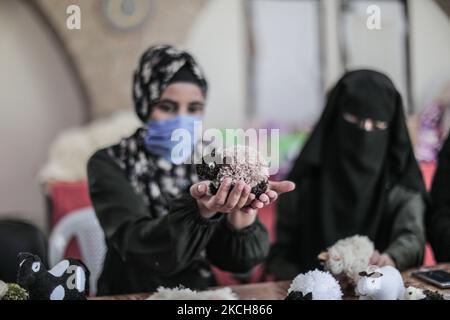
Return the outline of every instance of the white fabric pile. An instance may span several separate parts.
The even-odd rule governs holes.
[[[99,149],[118,143],[121,139],[131,135],[142,125],[134,113],[130,111],[119,111],[107,118],[95,121],[83,127],[70,129],[65,131],[59,135],[50,147],[49,158],[47,162],[41,170],[39,174],[39,179],[41,183],[47,183],[53,181],[62,181],[69,182],[85,180],[87,175],[86,166],[90,156]]]
[[[170,288],[159,287],[156,293],[150,296],[147,300],[237,300],[237,297],[229,287],[213,290],[202,291],[198,292],[187,288],[178,288],[168,289]]]
[[[315,271],[310,271],[304,274],[299,274],[293,281],[288,291],[289,295],[292,292],[301,292],[304,296],[310,293],[312,294],[312,300],[342,300],[343,293],[339,284],[335,278],[328,272],[318,271],[320,270],[313,270]]]

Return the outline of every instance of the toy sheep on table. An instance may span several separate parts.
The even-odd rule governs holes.
[[[359,273],[363,271],[368,267],[370,259],[374,251],[374,246],[372,242],[369,238],[365,236],[356,235],[338,241],[332,246],[327,249],[327,251],[321,253],[318,257],[324,265],[325,269],[329,271],[336,276],[343,276],[347,277],[352,287],[357,283],[360,277]]]
[[[357,284],[356,293],[360,296],[360,300],[403,300],[404,298],[405,291],[403,279],[399,271],[395,268],[391,266],[378,267],[370,266],[368,272],[360,272],[361,277]]]
[[[79,260],[69,258],[61,261],[55,266],[51,270],[47,270],[39,257],[29,253],[21,253],[19,256],[20,263],[17,282],[19,285],[28,291],[31,300],[85,300],[88,293],[88,281],[90,273],[85,265]]]

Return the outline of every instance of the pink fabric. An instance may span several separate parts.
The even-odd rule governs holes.
[[[272,204],[260,210],[259,214],[259,218],[262,224],[266,226],[269,234],[269,239],[270,243],[273,243],[275,239],[275,206],[276,205]],[[216,267],[213,267],[213,272],[217,279],[219,285],[222,286],[237,285],[241,283],[234,278],[233,279],[233,274],[228,272],[223,271]],[[258,265],[253,271],[252,275],[250,277],[249,282],[251,283],[262,282],[264,270],[263,265]]]
[[[426,187],[428,191],[431,189],[432,182],[436,169],[437,166],[435,162],[420,162],[420,166],[423,176]],[[424,265],[425,266],[432,266],[436,264],[436,261],[434,257],[434,254],[430,245],[427,243],[425,250]]]
[[[432,182],[436,169],[436,163],[434,162],[420,162],[420,166],[423,176],[426,188],[429,191],[431,188]]]
[[[66,215],[71,211],[87,207],[92,206],[88,190],[87,181],[81,181],[77,182],[60,182],[49,184],[49,191],[51,200],[52,220],[52,226],[54,226]]]
[[[79,209],[92,206],[89,194],[87,181],[81,181],[77,182],[60,182],[49,184],[49,191],[51,203],[51,218],[52,228],[65,216],[69,214],[73,211]],[[81,255],[76,239],[72,239],[67,247],[65,256],[83,260],[82,259]]]

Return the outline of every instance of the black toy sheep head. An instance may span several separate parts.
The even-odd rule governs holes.
[[[20,286],[25,287],[23,288],[32,286],[38,277],[47,270],[39,256],[28,253],[20,253],[18,257],[20,262],[19,266],[18,277],[21,281]]]
[[[47,268],[38,256],[28,253],[20,253],[19,258],[20,263],[19,267],[17,283],[29,292],[31,300],[85,300],[89,290],[88,283],[90,273],[85,265],[79,260],[67,258],[61,261],[50,270],[47,270]]]

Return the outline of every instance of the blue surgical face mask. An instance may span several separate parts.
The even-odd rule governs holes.
[[[149,151],[150,152],[167,160],[175,164],[181,164],[192,155],[193,149],[202,136],[197,137],[195,133],[195,124],[202,119],[200,116],[184,115],[164,120],[152,120],[148,121],[148,129],[145,141],[146,146]],[[201,135],[200,131],[197,135]]]

